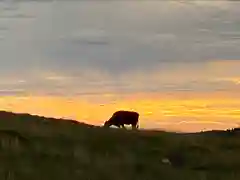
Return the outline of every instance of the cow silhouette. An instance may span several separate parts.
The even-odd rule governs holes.
[[[136,129],[140,126],[138,124],[139,114],[137,112],[131,111],[126,111],[120,110],[122,111],[118,111],[113,114],[111,118],[107,121],[105,121],[104,126],[105,127],[109,127],[113,125],[118,127],[120,128],[122,128],[120,127],[125,128],[124,124],[129,125],[133,126],[132,127],[132,129]]]

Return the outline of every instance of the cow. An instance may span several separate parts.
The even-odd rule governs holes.
[[[137,129],[139,127],[138,123],[139,113],[133,111],[129,111],[119,110],[121,111],[116,111],[108,121],[105,121],[104,126],[105,127],[109,127],[113,125],[119,127],[117,128],[123,127],[121,128],[125,128],[124,125],[124,124],[131,125],[132,127],[132,129]]]

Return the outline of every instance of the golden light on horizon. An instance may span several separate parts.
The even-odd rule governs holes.
[[[2,110],[40,115],[51,117],[76,119],[76,120],[92,124],[100,125],[111,116],[113,112],[121,109],[128,110],[133,110],[140,113],[140,126],[143,128],[164,128],[168,130],[199,131],[205,129],[221,129],[233,127],[237,127],[240,122],[240,109],[239,111],[240,104],[239,99],[228,95],[214,93],[206,95],[201,95],[189,96],[192,98],[187,98],[176,94],[172,96],[161,93],[144,93],[136,95],[127,95],[121,98],[117,98],[110,100],[105,98],[109,96],[92,97],[92,101],[90,97],[82,97],[78,96],[74,97],[40,96],[22,97],[5,96],[0,98],[0,106]]]

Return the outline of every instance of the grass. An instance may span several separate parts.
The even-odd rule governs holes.
[[[139,131],[97,127],[68,120],[60,120],[24,114],[16,114],[5,112],[0,112],[0,180],[50,180],[54,179],[63,180],[114,180],[155,180],[159,179],[164,180],[240,180],[240,131],[237,129],[230,131],[215,131],[202,133],[188,134],[182,134],[144,130]],[[170,163],[163,163],[163,159],[168,159]]]

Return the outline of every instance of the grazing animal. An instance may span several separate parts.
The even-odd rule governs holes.
[[[104,127],[108,127],[112,125],[116,126],[120,128],[121,127],[125,128],[123,124],[132,125],[132,129],[137,129],[139,127],[138,122],[139,114],[137,112],[129,111],[124,111],[122,110],[120,111],[115,112],[109,120],[104,123]]]

